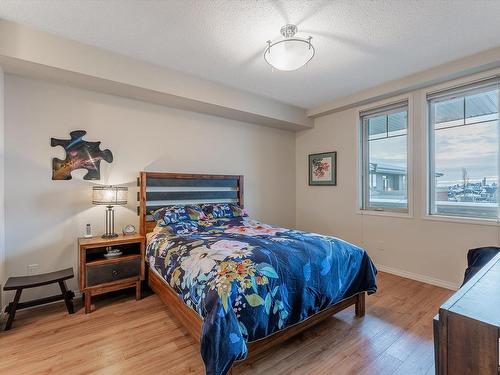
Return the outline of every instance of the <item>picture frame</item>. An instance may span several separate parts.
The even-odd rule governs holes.
[[[326,152],[313,154],[309,154],[308,158],[309,168],[309,186],[337,186],[337,154],[336,150],[331,152]]]

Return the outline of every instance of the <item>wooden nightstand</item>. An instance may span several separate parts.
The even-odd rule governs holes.
[[[134,235],[120,235],[117,237],[109,239],[104,239],[100,237],[84,238],[79,238],[79,281],[80,289],[85,295],[85,313],[91,312],[91,298],[93,296],[120,289],[136,287],[136,300],[141,299],[141,282],[144,278],[144,237],[135,233]],[[121,250],[123,254],[114,258],[107,258],[103,256],[106,251],[106,247],[110,247]]]

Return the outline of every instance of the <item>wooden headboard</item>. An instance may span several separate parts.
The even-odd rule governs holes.
[[[194,204],[231,202],[243,207],[243,175],[222,175],[146,172],[140,172],[140,176],[138,179],[139,190],[138,195],[138,213],[140,217],[140,233],[144,235],[152,231],[156,224],[151,215],[151,211],[166,206],[180,204]]]

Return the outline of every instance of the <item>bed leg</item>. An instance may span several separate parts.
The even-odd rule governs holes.
[[[365,314],[365,292],[364,292],[357,294],[357,297],[355,305],[355,313],[356,317],[363,317]]]

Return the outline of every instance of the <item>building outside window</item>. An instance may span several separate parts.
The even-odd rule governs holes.
[[[428,95],[429,121],[429,182],[429,214],[492,219],[498,219],[499,133],[499,108],[498,83],[494,79],[475,84]]]
[[[362,180],[362,200],[361,209],[366,210],[408,212],[408,204],[407,169],[408,117],[408,103],[406,101],[362,112],[360,113],[361,127],[362,170],[361,182]]]

